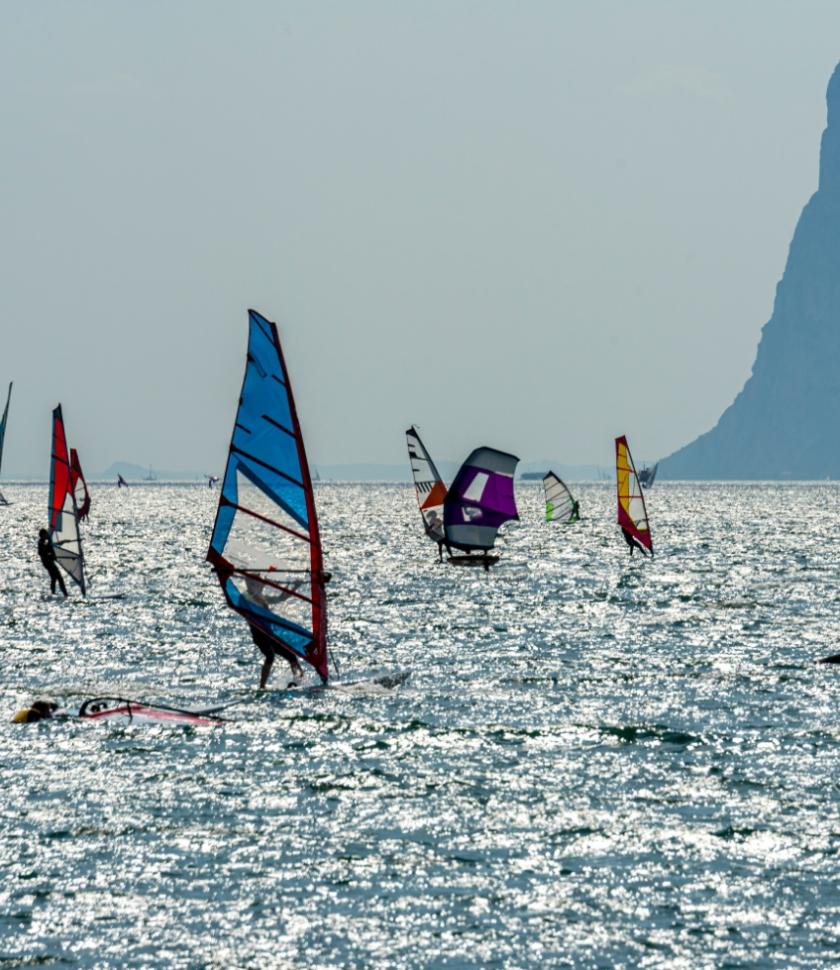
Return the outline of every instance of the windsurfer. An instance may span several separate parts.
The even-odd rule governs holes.
[[[641,551],[643,555],[648,555],[640,542],[626,529],[622,527],[622,532],[625,540],[630,548],[630,554],[632,558],[634,549],[637,548]]]
[[[253,641],[264,657],[260,678],[260,689],[264,689],[266,685],[272,669],[275,657],[279,656],[287,661],[290,665],[294,681],[290,686],[294,686],[303,679],[303,671],[295,655],[283,647],[254,624],[249,624]]]
[[[51,593],[55,594],[57,584],[66,599],[68,595],[64,582],[57,565],[57,558],[53,544],[46,529],[39,530],[38,554],[45,569],[49,574],[51,581]]]
[[[576,522],[580,520],[579,507],[579,500],[573,500],[572,504],[572,508],[569,520],[569,522]]]
[[[443,562],[443,550],[445,546],[448,554],[452,554],[451,550],[444,538],[445,534],[443,521],[435,509],[430,509],[427,514],[425,521],[426,532],[429,537],[438,544],[439,556],[439,562]]]

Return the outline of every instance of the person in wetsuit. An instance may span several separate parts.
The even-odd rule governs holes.
[[[45,569],[49,574],[51,581],[51,591],[54,595],[56,591],[57,584],[66,599],[68,595],[67,590],[57,564],[57,558],[53,544],[46,529],[39,530],[38,554]]]
[[[634,549],[637,548],[646,556],[647,554],[646,550],[628,530],[622,527],[622,532],[625,540],[630,548],[630,554],[632,558]]]
[[[452,552],[445,538],[445,531],[443,521],[435,510],[432,508],[424,518],[424,525],[427,535],[437,543],[439,552],[439,561],[443,562],[443,550],[446,546],[447,554],[451,556]]]
[[[580,519],[579,504],[578,500],[573,500],[571,514],[568,522],[578,522]]]
[[[279,656],[289,663],[295,683],[303,679],[303,671],[295,654],[285,648],[255,625],[249,624],[253,641],[264,657],[260,678],[260,689],[264,689],[266,685],[272,669],[275,657]]]

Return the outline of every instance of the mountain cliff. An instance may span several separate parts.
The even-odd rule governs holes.
[[[784,273],[777,289],[772,317],[763,328],[751,377],[714,428],[662,461],[658,475],[664,479],[807,479],[840,478],[840,449],[834,445],[840,429],[840,64],[829,82],[827,93],[828,119],[821,143],[819,187],[802,212],[792,240]]]

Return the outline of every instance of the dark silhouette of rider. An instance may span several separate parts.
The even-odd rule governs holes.
[[[641,551],[643,555],[648,555],[644,547],[628,530],[621,526],[621,528],[624,538],[630,548],[630,554],[632,558],[634,549],[637,548]]]
[[[66,599],[68,595],[67,590],[57,564],[57,558],[53,544],[46,529],[39,530],[38,554],[44,567],[50,576],[51,582],[51,591],[54,595],[56,591],[57,584]]]
[[[276,656],[278,656],[287,661],[291,667],[292,675],[295,681],[301,681],[303,677],[303,671],[296,655],[285,649],[275,640],[269,636],[254,624],[249,624],[253,641],[263,655],[264,659],[260,679],[260,689],[264,689],[268,680]]]

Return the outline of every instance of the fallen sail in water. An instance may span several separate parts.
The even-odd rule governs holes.
[[[160,704],[154,704],[117,697],[99,697],[87,700],[77,709],[61,708],[53,702],[37,701],[16,713],[11,720],[15,723],[31,723],[46,720],[63,720],[76,719],[140,724],[157,723],[182,724],[198,726],[219,726],[225,720],[212,711],[193,711]]]
[[[449,562],[454,565],[482,565],[485,569],[499,558],[490,555],[499,529],[506,521],[519,519],[514,496],[514,474],[519,458],[486,446],[474,450],[459,469],[444,501],[444,517],[445,541],[447,545],[465,552],[466,556],[450,556]]]
[[[413,426],[406,431],[406,440],[417,500],[426,534],[430,539],[438,543],[441,553],[445,538],[443,512],[447,490],[433,461],[421,440],[417,429]]]
[[[73,490],[77,508],[77,513],[80,520],[85,520],[88,518],[91,504],[90,496],[82,470],[77,451],[74,447],[70,452],[71,486]]]
[[[542,478],[545,492],[546,514],[546,521],[559,521],[568,524],[579,520],[579,505],[564,482],[554,472],[550,471]]]
[[[325,683],[328,678],[326,581],[313,490],[303,440],[276,326],[254,310],[250,310],[247,361],[216,517],[207,558],[215,570],[228,605],[281,649],[312,666]]]
[[[52,447],[48,512],[48,531],[55,551],[57,563],[79,587],[84,597],[86,590],[84,561],[79,526],[79,517],[73,485],[72,472],[68,451],[61,405],[59,404],[53,411]]]
[[[644,553],[646,549],[653,555],[652,539],[644,497],[625,435],[615,439],[616,460],[617,514],[618,523],[631,550],[631,556],[634,548],[638,548]]]
[[[11,381],[8,388],[7,399],[2,418],[0,421],[0,469],[2,469],[2,463],[3,451],[8,415],[11,394],[13,384]],[[5,506],[10,504],[0,491],[0,506]]]

